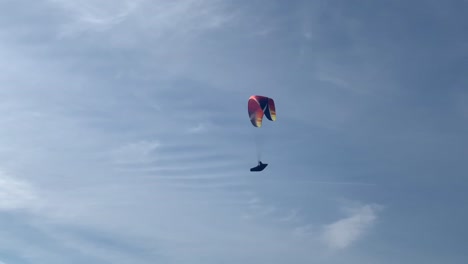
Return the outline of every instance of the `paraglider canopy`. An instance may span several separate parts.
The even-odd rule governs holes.
[[[270,98],[263,96],[256,95],[252,95],[249,99],[248,104],[248,112],[250,120],[253,126],[258,127],[262,127],[263,116],[265,116],[271,121],[276,121],[276,114],[274,100]]]

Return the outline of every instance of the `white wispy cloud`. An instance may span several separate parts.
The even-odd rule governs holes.
[[[267,222],[282,224],[286,226],[293,229],[293,233],[298,231],[297,230],[301,228],[296,226],[297,224],[301,224],[302,218],[300,214],[300,210],[296,208],[292,208],[284,207],[263,201],[259,198],[255,196],[246,202],[247,208],[246,212],[242,213],[242,218],[248,220],[257,220],[262,219]]]
[[[88,31],[101,31],[110,30],[128,20],[132,20],[130,23],[134,26],[136,30],[144,30],[151,29],[151,36],[182,35],[191,34],[200,30],[211,29],[215,29],[221,26],[233,18],[233,14],[226,13],[221,10],[224,5],[223,1],[213,0],[190,0],[162,1],[133,0],[105,1],[85,1],[51,0],[52,3],[56,4],[71,13],[72,20],[64,25],[63,29],[60,35],[64,37],[76,36],[78,34]]]
[[[21,180],[11,176],[5,173],[0,171],[0,210],[28,209],[34,208],[39,205],[39,199],[36,194],[33,187],[26,181]]]
[[[72,20],[64,25],[61,33],[60,34],[61,37],[72,36],[88,30],[100,31],[109,29],[121,23],[139,7],[143,1],[136,0],[98,1],[86,1],[48,0],[53,4],[57,5],[65,10],[69,13]]]
[[[299,237],[311,237],[315,235],[314,229],[315,231],[316,227],[314,224],[304,224],[306,225],[301,225],[294,228],[292,232],[293,235]]]
[[[191,127],[188,129],[188,133],[193,134],[203,133],[215,128],[216,128],[216,126],[210,122],[201,122],[196,125]]]
[[[248,211],[242,215],[242,218],[247,219],[253,219],[265,217],[269,217],[277,211],[277,207],[273,205],[269,204],[266,203],[262,201],[258,197],[254,197],[247,201]]]
[[[354,242],[361,238],[369,228],[373,225],[377,218],[377,213],[381,208],[381,206],[375,205],[366,205],[356,208],[347,208],[347,210],[350,215],[344,218],[325,226],[322,234],[324,242],[332,249],[342,249],[350,246]]]
[[[152,161],[155,159],[155,155],[154,151],[161,146],[161,142],[152,140],[154,141],[140,141],[126,144],[120,147],[115,150],[111,151],[111,157],[115,163],[122,164],[143,163],[147,163]]]
[[[291,209],[288,214],[283,217],[280,217],[278,221],[283,222],[292,222],[296,220],[298,220],[299,216],[299,210],[297,209]]]

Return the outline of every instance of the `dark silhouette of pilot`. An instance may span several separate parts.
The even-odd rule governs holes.
[[[260,161],[258,161],[258,166],[251,168],[250,171],[261,171],[269,164],[265,164]]]

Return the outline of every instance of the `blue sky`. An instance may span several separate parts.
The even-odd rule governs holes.
[[[0,2],[0,158],[0,264],[59,263],[272,263],[464,263],[468,260],[467,157],[468,108],[467,69],[467,1],[272,1],[260,0],[238,1],[204,0],[163,1],[135,0],[58,0],[16,1],[5,0]],[[277,122],[266,122],[260,130],[251,126],[247,113],[247,100],[253,93],[274,98],[277,110]],[[261,174],[248,172],[257,162],[257,150],[269,166]]]

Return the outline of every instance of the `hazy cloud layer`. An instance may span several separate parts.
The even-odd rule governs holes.
[[[466,1],[363,2],[358,6],[346,1],[252,1],[190,0],[171,1],[123,0],[113,1],[22,0],[0,2],[0,128],[0,264],[23,263],[330,263],[435,263],[466,263],[466,202],[467,142],[466,42]],[[277,122],[266,122],[260,130],[251,126],[247,114],[247,100],[252,93],[274,97],[278,116]],[[257,165],[257,157],[270,164],[263,173],[249,173],[249,168]]]

